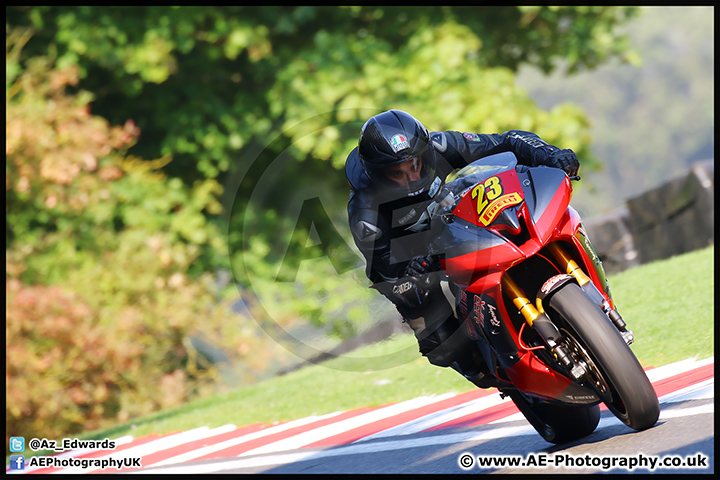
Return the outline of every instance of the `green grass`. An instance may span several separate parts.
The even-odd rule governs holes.
[[[347,362],[341,358],[304,368],[286,375],[266,380],[254,385],[190,403],[179,408],[168,410],[112,428],[85,434],[82,438],[114,438],[129,434],[137,437],[153,433],[161,434],[204,426],[215,427],[230,423],[241,426],[259,422],[268,424],[368,406],[377,406],[410,399],[423,395],[468,391],[475,387],[451,370],[433,367],[417,353],[417,345],[413,335],[403,335],[352,352],[349,356],[367,359],[367,371],[349,371]],[[632,348],[644,366],[659,366],[692,357],[705,358],[714,355],[713,333],[714,283],[714,246],[702,250],[641,266],[610,277],[612,292],[620,312],[637,337]]]
[[[609,278],[613,298],[620,313],[636,336],[632,349],[643,365],[659,366],[695,356],[705,358],[714,355],[714,245],[706,248],[668,259],[651,263],[622,272]]]

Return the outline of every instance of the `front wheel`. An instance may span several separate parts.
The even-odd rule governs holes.
[[[572,283],[568,283],[551,296],[549,303],[550,313],[564,337],[564,342],[575,362],[581,364],[586,372],[580,382],[596,391],[611,412],[624,423],[633,429],[642,430],[652,427],[658,420],[660,411],[658,399],[650,382],[637,359],[616,328],[598,306],[590,300],[580,287]],[[555,311],[560,318],[556,318]]]

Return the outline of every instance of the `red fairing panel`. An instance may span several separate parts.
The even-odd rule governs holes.
[[[565,221],[564,216],[568,215],[569,210],[572,210],[579,223],[579,215],[568,205],[572,196],[572,188],[569,178],[565,177],[564,183],[559,187],[548,206],[534,226],[536,232],[533,236],[539,240],[542,245],[547,244],[551,238],[559,234],[562,230],[563,224]],[[574,231],[567,234],[572,235]]]

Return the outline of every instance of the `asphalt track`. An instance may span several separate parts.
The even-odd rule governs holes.
[[[380,474],[395,473],[669,473],[681,474],[714,473],[714,358],[700,360],[691,359],[646,371],[660,399],[661,415],[655,427],[640,433],[626,427],[603,407],[600,423],[593,434],[579,441],[558,446],[545,442],[529,425],[509,399],[502,399],[494,389],[416,398],[410,401],[373,408],[364,408],[270,425],[203,427],[184,432],[135,438],[128,436],[117,439],[115,450],[76,450],[56,454],[58,458],[121,460],[140,457],[142,469],[29,467],[21,471],[5,469],[7,473],[149,473],[172,474],[227,473],[295,473],[318,474],[360,473]]]

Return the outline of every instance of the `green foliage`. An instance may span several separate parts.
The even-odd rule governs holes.
[[[133,117],[146,136],[133,150],[146,159],[172,152],[177,160],[165,170],[188,181],[201,175],[211,178],[234,168],[231,159],[243,159],[243,147],[316,115],[344,106],[377,109],[396,105],[421,108],[432,128],[509,129],[519,124],[540,125],[536,109],[521,105],[525,118],[501,111],[514,104],[511,72],[498,73],[496,81],[483,79],[486,67],[515,70],[525,62],[551,72],[555,59],[566,58],[572,69],[590,68],[607,59],[625,55],[628,39],[613,34],[613,29],[635,14],[635,9],[612,7],[280,7],[15,7],[8,9],[8,24],[33,28],[37,33],[28,43],[27,55],[43,54],[49,46],[57,50],[61,63],[78,63],[82,72],[82,87],[96,94],[95,110],[116,124]],[[347,147],[347,139],[330,128],[298,144],[301,153],[312,153],[316,159],[330,159],[339,167]],[[562,135],[550,136],[549,141],[565,140]],[[365,119],[355,116],[341,121]]]
[[[108,405],[71,408],[65,397],[60,407],[39,411],[36,402],[48,378],[41,367],[29,375],[37,385],[30,400],[8,414],[8,426],[27,420],[28,413],[58,424],[44,432],[76,429],[79,412],[95,412],[88,421],[123,418],[189,398],[214,376],[187,341],[191,335],[205,335],[247,360],[250,372],[266,364],[275,352],[222,305],[211,278],[216,271],[234,269],[249,308],[258,323],[291,327],[310,322],[339,337],[349,335],[390,312],[369,302],[362,262],[349,237],[345,207],[348,188],[341,168],[368,116],[388,108],[406,108],[434,130],[501,132],[513,128],[534,130],[549,142],[574,149],[588,157],[588,122],[578,108],[568,105],[540,111],[514,80],[514,71],[523,63],[551,71],[559,58],[568,58],[573,69],[591,68],[600,62],[627,54],[626,40],[612,32],[635,13],[631,7],[66,7],[66,6],[11,6],[6,9],[6,225],[9,341],[25,350],[25,358],[42,358],[69,341],[61,321],[57,331],[35,331],[46,319],[58,317],[57,305],[69,306],[69,323],[78,326],[77,356],[93,353],[114,373],[87,382],[86,394]],[[64,363],[68,374],[48,390],[70,392],[94,367],[76,370]],[[114,353],[134,344],[131,365]],[[22,370],[13,370],[8,378],[8,392]],[[45,296],[52,302],[32,308],[33,300]],[[83,344],[99,346],[81,354]],[[304,223],[298,219],[310,200]],[[102,344],[93,343],[96,335],[108,339]]]
[[[216,227],[209,223],[205,214],[219,211],[217,182],[201,179],[191,188],[157,171],[170,157],[145,162],[124,154],[140,133],[130,120],[121,127],[111,127],[105,119],[89,113],[89,94],[68,95],[65,88],[78,82],[78,67],[57,68],[48,57],[35,57],[20,74],[8,77],[6,161],[6,264],[7,428],[33,436],[60,436],[175,405],[208,392],[219,371],[195,350],[190,337],[203,338],[224,350],[228,359],[239,359],[258,347],[254,332],[221,302],[210,274],[192,275],[192,266],[204,246],[220,250],[226,246]],[[248,376],[264,368],[268,358],[261,353],[248,362]]]
[[[615,27],[622,25],[637,13],[637,8],[609,8],[602,6],[579,6],[570,8],[557,6],[525,6],[517,8],[522,14],[520,24],[525,27],[520,31],[525,42],[536,46],[527,53],[518,56],[521,60],[528,59],[528,64],[538,66],[544,73],[549,73],[559,65],[553,59],[562,58],[568,67],[568,73],[574,73],[583,69],[594,68],[612,58],[620,58],[625,61],[632,62],[637,61],[636,53],[630,47],[629,38],[614,31]]]
[[[116,328],[109,332],[96,324],[91,308],[66,294],[58,287],[24,287],[20,282],[11,280],[6,284],[7,320],[6,328],[7,342],[7,395],[6,424],[9,429],[36,434],[56,435],[100,426],[99,420],[106,417],[116,417],[120,408],[117,391],[125,384],[118,373],[136,365],[134,357],[141,353],[138,345],[128,341],[124,331]],[[119,334],[124,336],[108,345],[105,336]]]

